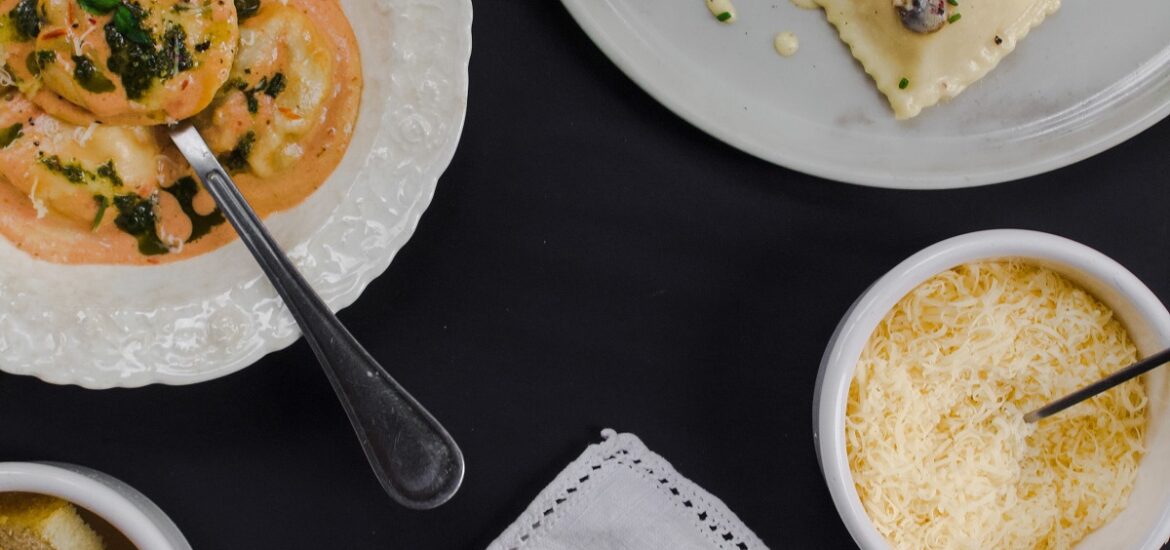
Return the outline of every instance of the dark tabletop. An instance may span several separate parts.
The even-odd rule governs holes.
[[[818,471],[811,434],[811,400],[819,359],[831,331],[851,302],[875,279],[914,251],[947,237],[985,228],[1028,228],[1056,233],[1095,247],[1129,268],[1165,300],[1170,298],[1170,154],[1170,123],[1162,123],[1123,145],[1080,164],[1025,181],[963,191],[902,193],[823,181],[760,161],[709,137],[660,106],[610,63],[556,1],[477,1],[468,122],[461,146],[417,232],[389,269],[342,318],[388,369],[444,422],[467,454],[465,486],[450,504],[431,512],[409,512],[390,503],[371,475],[344,415],[310,351],[303,341],[233,376],[196,386],[94,392],[10,376],[0,377],[0,460],[54,460],[87,465],[123,479],[147,494],[175,520],[195,548],[481,549],[494,539],[558,473],[607,427],[635,433],[681,472],[724,501],[772,548],[852,548]]]

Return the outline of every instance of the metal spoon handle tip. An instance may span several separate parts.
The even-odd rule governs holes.
[[[1027,413],[1024,417],[1025,422],[1033,423],[1056,414],[1126,382],[1170,362],[1170,350],[1169,348],[1116,372],[1103,379],[1070,394],[1049,404]]]
[[[432,509],[448,501],[461,486],[465,467],[462,453],[447,431],[362,347],[315,292],[276,243],[195,128],[188,122],[169,127],[171,138],[196,172],[223,213],[233,226],[291,312],[325,371],[357,435],[364,452],[380,484],[395,501],[411,509]]]

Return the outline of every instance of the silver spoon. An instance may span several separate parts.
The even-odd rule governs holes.
[[[188,121],[169,127],[170,137],[199,176],[221,210],[234,227],[288,307],[326,373],[346,412],[373,471],[384,489],[397,502],[411,509],[432,509],[448,501],[461,486],[465,468],[462,453],[447,431],[411,396],[377,362],[354,338],[303,278],[272,238],[197,131]]]
[[[1167,349],[1114,373],[1103,379],[1040,408],[1026,414],[1024,418],[1026,422],[1031,423],[1053,415],[1102,393],[1125,382],[1170,362],[1170,349]]]

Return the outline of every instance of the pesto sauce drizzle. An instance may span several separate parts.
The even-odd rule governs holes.
[[[277,72],[267,84],[264,89],[264,93],[270,97],[275,99],[277,96],[284,91],[287,85],[286,78],[283,73]]]
[[[97,69],[92,60],[85,56],[73,56],[73,60],[75,64],[74,75],[74,79],[80,84],[82,88],[92,93],[99,94],[112,92],[116,89],[114,83]]]
[[[248,158],[250,155],[256,139],[256,135],[254,131],[248,131],[239,141],[234,149],[229,152],[222,154],[218,157],[219,162],[232,173],[240,172],[246,169],[248,165]]]
[[[213,228],[224,223],[226,219],[218,208],[206,216],[200,214],[194,209],[193,202],[198,190],[198,185],[192,177],[182,177],[171,186],[163,189],[176,198],[184,214],[192,221],[192,232],[186,243],[192,243],[210,233]]]
[[[37,12],[37,0],[21,0],[10,13],[9,16],[13,23],[18,37],[25,41],[35,39],[40,33],[41,20]]]
[[[247,83],[240,79],[235,78],[225,83],[224,88],[234,88],[240,91],[244,94],[248,111],[252,114],[257,114],[259,111],[259,102],[257,95],[261,93],[275,99],[287,88],[287,80],[285,76],[282,72],[278,72],[271,77],[265,77],[260,80],[255,87],[249,88]]]
[[[10,145],[17,139],[22,136],[21,132],[23,125],[18,123],[3,129],[0,129],[0,149],[6,148]]]
[[[155,80],[169,80],[179,73],[195,68],[195,61],[186,44],[188,36],[181,26],[170,23],[163,34],[160,45],[154,36],[140,25],[146,14],[140,7],[122,2],[114,12],[114,17],[104,28],[106,40],[112,51],[108,63],[109,70],[121,76],[128,99],[141,99],[154,84]]]
[[[115,220],[115,225],[124,232],[136,238],[139,252],[146,256],[155,256],[167,254],[171,251],[158,235],[157,218],[154,208],[154,201],[149,198],[144,198],[131,194],[115,196],[113,203],[119,214]]]
[[[38,50],[30,53],[26,59],[26,68],[33,76],[39,76],[45,66],[52,64],[57,58],[55,52],[47,50]]]
[[[87,175],[91,181],[97,176],[85,170],[80,164],[74,163],[63,163],[59,157],[55,155],[50,157],[46,157],[42,156],[38,158],[39,162],[49,170],[63,177],[71,183],[79,185],[86,183]]]
[[[137,239],[139,252],[146,256],[156,256],[170,253],[170,247],[159,236],[155,200],[130,193],[110,197],[100,192],[92,196],[98,208],[90,229],[98,230],[109,208],[113,206],[119,212],[114,224],[119,229]],[[191,243],[209,234],[213,228],[225,223],[226,219],[218,208],[209,215],[201,215],[195,209],[193,203],[198,191],[198,185],[192,177],[185,177],[178,180],[171,187],[162,189],[176,198],[183,212],[192,221],[192,233],[186,242]],[[48,157],[42,156],[37,159],[43,166],[74,184],[83,185],[104,180],[115,189],[124,187],[124,182],[118,173],[112,159],[90,172],[76,162],[63,162],[57,155]],[[0,131],[0,145],[7,133],[19,134],[20,124]]]
[[[81,164],[76,162],[70,163],[62,162],[59,156],[55,155],[48,157],[42,156],[38,157],[38,161],[49,170],[63,177],[72,184],[81,185],[93,182],[95,183],[103,179],[115,188],[122,187],[124,183],[120,177],[112,160],[102,165],[94,172],[85,169]]]
[[[115,187],[122,187],[124,183],[118,174],[112,159],[98,168],[95,175],[100,178],[105,179],[111,183]]]
[[[141,99],[152,85],[158,70],[154,63],[155,57],[155,49],[151,46],[131,41],[118,31],[115,25],[111,22],[104,27],[107,42],[112,50],[107,64],[110,71],[120,76],[128,98],[133,99]]]
[[[261,0],[234,0],[237,12],[238,18],[241,22],[246,19],[254,16],[259,12],[261,5]]]
[[[168,254],[171,248],[158,235],[158,218],[155,210],[156,202],[150,198],[143,198],[133,194],[114,196],[113,205],[119,213],[114,223],[118,229],[136,238],[140,254],[154,256]],[[172,186],[162,189],[176,198],[184,214],[192,221],[192,231],[186,243],[192,243],[209,234],[213,229],[227,221],[219,209],[207,215],[201,215],[195,209],[193,203],[199,188],[194,178],[184,177],[177,180]],[[98,205],[98,212],[93,225],[95,230],[99,225],[109,205],[106,197],[98,195],[94,197]]]
[[[195,62],[186,44],[188,38],[185,30],[181,26],[172,23],[168,25],[164,35],[164,48],[162,53],[166,61],[172,62],[172,68],[168,77],[173,76],[178,73],[190,70],[195,67]]]

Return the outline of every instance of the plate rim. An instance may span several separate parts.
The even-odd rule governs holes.
[[[650,63],[650,50],[644,46],[641,58],[619,45],[615,29],[622,25],[605,25],[598,19],[607,12],[613,14],[613,23],[623,21],[611,7],[611,0],[561,0],[562,4],[581,28],[614,65],[655,100],[694,127],[739,150],[769,163],[819,178],[852,185],[899,190],[941,190],[979,187],[1014,181],[1055,171],[1095,156],[1125,142],[1170,116],[1170,93],[1166,93],[1160,101],[1154,101],[1152,108],[1143,109],[1140,116],[1120,119],[1123,123],[1098,137],[1092,134],[1077,147],[1017,166],[993,169],[975,174],[909,175],[845,168],[803,159],[798,155],[769,147],[719,124],[716,115],[704,112],[700,106],[687,101],[669,87],[660,84],[649,74],[667,65]],[[1114,98],[1114,102],[1130,99],[1157,87],[1148,85]],[[1170,43],[1154,58],[1163,58],[1163,66],[1170,66]],[[1076,129],[1079,133],[1089,132],[1106,119],[1099,117],[1096,122]],[[1163,86],[1170,92],[1170,78],[1164,78]],[[1112,88],[1108,88],[1097,95],[1105,95]],[[634,39],[631,44],[646,44]]]

